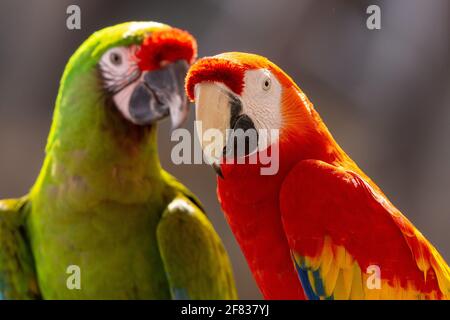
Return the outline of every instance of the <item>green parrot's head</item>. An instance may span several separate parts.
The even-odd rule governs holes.
[[[76,112],[73,108],[86,108],[82,113],[97,113],[93,108],[113,106],[111,112],[118,112],[123,119],[137,126],[149,126],[157,121],[170,115],[173,129],[177,127],[186,119],[188,111],[188,105],[184,90],[184,80],[189,66],[196,58],[197,46],[194,38],[188,33],[161,23],[149,22],[130,22],[103,29],[95,33],[82,44],[69,61],[64,74],[57,103],[61,108],[72,109],[69,113],[76,118]]]
[[[76,51],[69,60],[61,80],[51,129],[46,148],[47,157],[39,179],[33,190],[40,190],[40,186],[50,178],[54,185],[58,181],[71,196],[74,206],[82,197],[84,202],[97,201],[98,197],[131,203],[143,202],[155,187],[154,178],[161,175],[156,134],[156,121],[171,116],[173,129],[177,127],[184,121],[189,110],[184,88],[184,81],[189,65],[195,60],[197,48],[195,40],[189,33],[163,24],[152,22],[128,22],[103,29],[92,34]],[[78,183],[73,183],[75,176]]]

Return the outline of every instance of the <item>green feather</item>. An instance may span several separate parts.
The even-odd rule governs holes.
[[[38,290],[33,258],[30,249],[28,240],[23,230],[24,218],[28,210],[28,203],[26,198],[15,200],[4,200],[0,201],[0,293],[0,299],[35,299],[41,297]]]
[[[234,282],[227,254],[220,240],[209,221],[201,210],[185,196],[181,195],[172,201],[164,213],[157,231],[159,247],[163,259],[173,298],[194,299],[237,299],[237,295],[234,289]]]

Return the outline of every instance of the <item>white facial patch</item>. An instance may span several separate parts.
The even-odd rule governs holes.
[[[116,94],[113,97],[115,104],[124,117],[128,120],[132,122],[134,122],[134,118],[131,116],[129,108],[130,100],[132,94],[138,82],[139,81],[134,81],[134,82],[130,84]]]
[[[282,92],[282,88],[278,80],[267,69],[246,71],[244,78],[244,89],[241,95],[237,95],[221,82],[202,82],[197,84],[194,89],[196,108],[196,129],[205,158],[208,163],[218,163],[223,156],[223,148],[228,144],[231,133],[230,123],[232,110],[232,99],[239,100],[243,104],[238,116],[247,116],[253,123],[257,134],[249,136],[256,137],[255,143],[257,147],[251,154],[257,151],[263,151],[269,146],[278,141],[278,136],[281,125],[281,113],[280,109]]]
[[[266,69],[259,69],[255,70],[249,70],[245,72],[244,81],[244,89],[241,95],[241,100],[243,107],[242,113],[248,115],[252,120],[257,130],[260,131],[265,129],[268,134],[267,139],[260,139],[259,144],[259,150],[263,149],[275,142],[273,136],[269,133],[273,130],[279,130],[281,127],[281,106],[282,88],[277,78]]]
[[[139,79],[143,77],[134,58],[137,47],[133,46],[128,47],[116,47],[109,50],[101,57],[99,64],[100,70],[105,88],[112,93],[115,104],[124,117],[130,121],[134,121],[129,112],[129,103],[131,95],[137,84]]]

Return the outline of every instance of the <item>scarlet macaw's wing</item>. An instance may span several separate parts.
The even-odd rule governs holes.
[[[450,269],[438,252],[412,224],[386,198],[381,192],[377,191],[357,173],[316,160],[304,160],[295,166],[284,181],[280,195],[280,206],[284,227],[291,251],[295,267],[308,299],[448,299],[450,295]]]

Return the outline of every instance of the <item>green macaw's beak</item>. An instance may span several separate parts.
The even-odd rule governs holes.
[[[184,122],[188,114],[188,103],[184,88],[184,81],[189,66],[185,60],[178,60],[178,61],[168,64],[161,68],[156,70],[143,72],[143,76],[131,95],[129,105],[129,112],[135,123],[139,125],[148,125],[153,123],[170,115],[173,130],[177,128]]]

